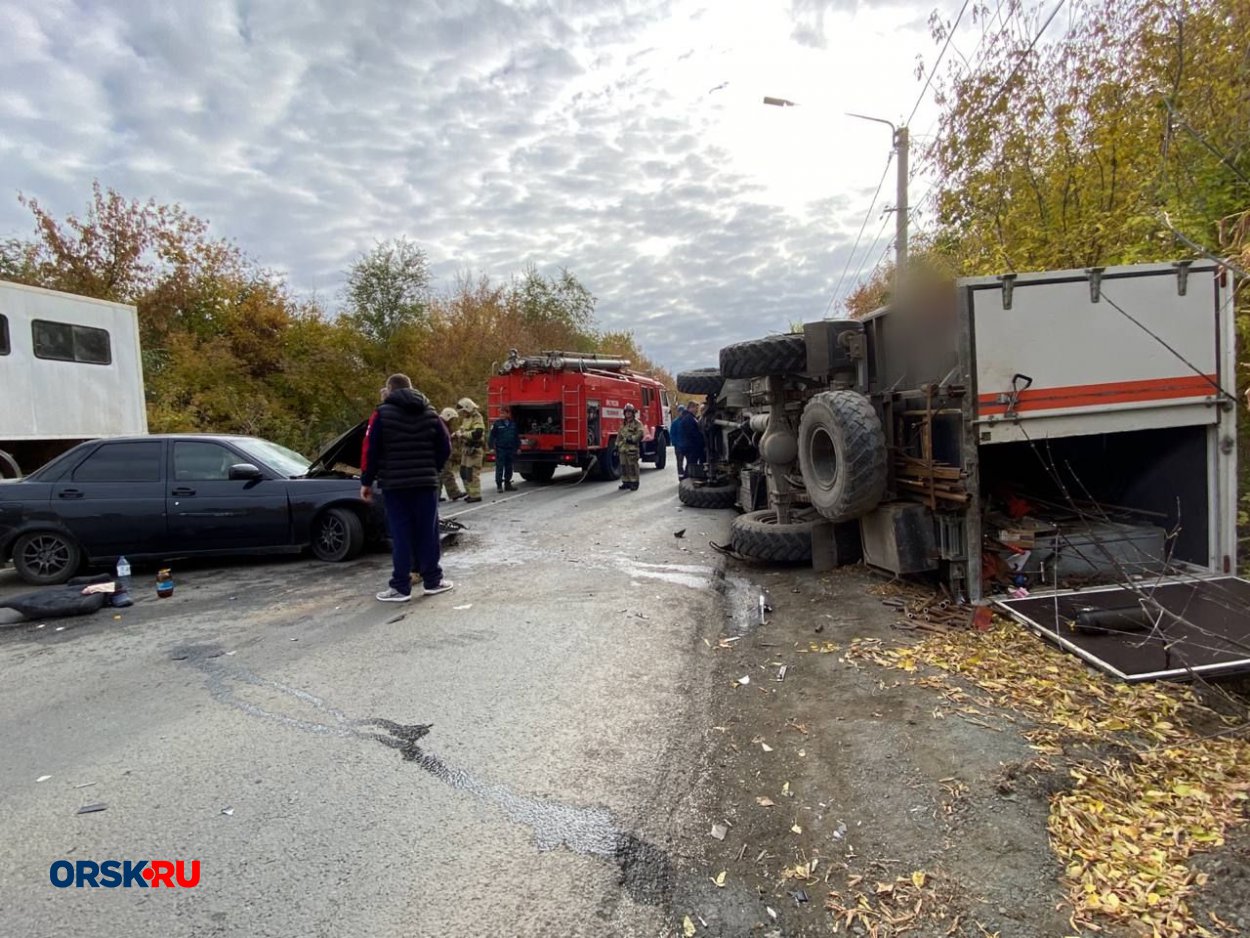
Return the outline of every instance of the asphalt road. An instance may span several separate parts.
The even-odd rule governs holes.
[[[703,639],[721,631],[727,606],[707,540],[723,536],[729,514],[678,512],[675,474],[645,471],[640,493],[558,475],[556,483],[451,511],[472,527],[444,557],[453,592],[403,605],[378,604],[390,559],[376,554],[339,567],[304,559],[176,566],[176,596],[160,601],[146,584],[153,571],[135,570],[135,607],[79,619],[0,626],[0,932],[7,936],[657,935],[672,933],[677,817],[691,805],[708,723],[710,662]],[[58,860],[199,860],[201,882],[193,889],[59,889],[49,883],[49,865]],[[9,571],[0,573],[0,592],[21,589]],[[76,813],[90,803],[105,803],[103,812]]]

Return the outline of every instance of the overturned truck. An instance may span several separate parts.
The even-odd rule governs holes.
[[[718,448],[709,463],[710,485],[735,489],[734,548],[749,557],[836,564],[859,559],[893,574],[936,573],[955,602],[1015,590],[1103,585],[1164,573],[1232,574],[1236,563],[1236,417],[1233,288],[1229,272],[1214,262],[1196,261],[963,279],[910,296],[859,321],[819,321],[801,331],[738,343],[721,349],[719,369],[700,372],[712,411],[703,427]]]

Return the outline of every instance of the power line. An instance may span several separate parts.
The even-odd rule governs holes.
[[[951,43],[964,14],[972,0],[965,0],[954,23],[947,35],[945,41],[933,66],[930,70],[924,85],[904,125],[909,125],[917,112],[946,53]]]
[[[879,198],[890,168],[894,154],[892,150],[887,158],[886,164],[870,205],[866,213],[846,263],[828,303],[824,315],[827,316],[839,294],[843,283],[850,268],[851,262],[856,254],[865,229]]]
[[[1060,0],[1054,8],[1028,46],[1019,57],[1017,63],[985,109],[987,113],[995,106],[1037,44],[1067,0]]]

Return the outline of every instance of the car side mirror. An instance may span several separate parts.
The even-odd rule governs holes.
[[[228,478],[232,481],[257,481],[264,478],[262,471],[256,465],[248,463],[234,464],[229,469]]]

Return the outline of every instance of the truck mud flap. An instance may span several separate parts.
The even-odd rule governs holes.
[[[1039,594],[1020,599],[995,598],[997,607],[1045,639],[1078,656],[1097,669],[1127,682],[1173,680],[1250,673],[1250,581],[1231,576],[1191,577],[1175,576],[1158,579],[1145,579],[1130,586],[1103,586],[1071,591]]]

